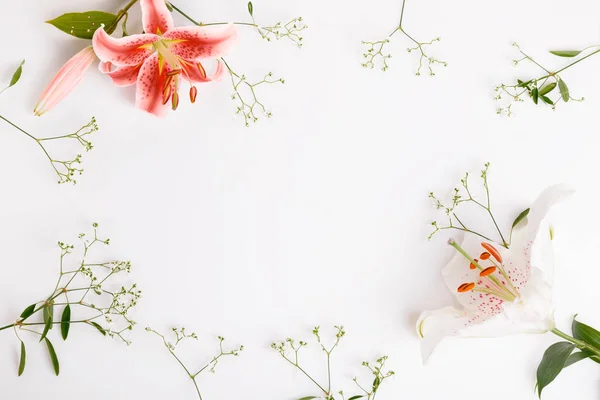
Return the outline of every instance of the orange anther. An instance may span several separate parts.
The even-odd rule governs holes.
[[[480,254],[480,258],[483,260],[486,260],[490,258],[490,253],[488,252],[484,252]]]
[[[171,97],[172,87],[169,83],[169,85],[164,87],[163,91],[163,95],[162,102],[163,100],[163,105],[167,103]]]
[[[169,71],[165,74],[169,77],[170,76],[174,76],[180,74],[182,72],[181,69],[176,69],[174,70]]]
[[[475,285],[476,284],[472,282],[470,283],[464,283],[459,286],[457,290],[460,293],[462,293],[470,291],[474,289]]]
[[[477,267],[474,263],[470,263],[470,269],[472,269],[472,270],[477,268]],[[479,260],[478,259],[474,259],[474,262],[477,263],[478,263]]]
[[[197,67],[203,79],[206,79],[207,75],[205,70],[201,63],[197,63]]]
[[[496,267],[495,266],[491,266],[487,268],[486,268],[480,272],[480,276],[483,277],[491,274],[495,272],[496,271]]]
[[[193,85],[190,89],[190,94],[189,92],[190,98],[191,103],[194,103],[196,99],[197,95],[197,88],[194,86]]]
[[[483,242],[481,244],[483,248],[489,252],[499,263],[502,263],[502,258],[500,254],[496,248],[495,248],[490,244]]]

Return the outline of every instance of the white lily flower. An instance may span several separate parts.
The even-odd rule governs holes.
[[[446,337],[490,337],[521,333],[545,333],[555,328],[551,286],[551,277],[553,267],[550,231],[540,227],[548,211],[557,203],[572,194],[572,190],[562,184],[546,189],[532,205],[526,218],[519,222],[512,232],[511,244],[507,248],[485,241],[474,234],[467,232],[461,245],[452,239],[448,243],[458,251],[442,271],[443,278],[448,287],[456,296],[461,308],[447,307],[422,313],[417,323],[417,331],[421,339],[421,350],[423,362],[429,357],[437,345]]]

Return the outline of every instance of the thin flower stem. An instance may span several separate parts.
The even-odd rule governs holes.
[[[560,337],[576,345],[580,349],[589,351],[593,353],[600,358],[600,350],[593,346],[583,341],[577,339],[563,332],[556,328],[551,330],[551,332]]]
[[[117,28],[118,24],[122,18],[127,16],[129,10],[132,6],[138,2],[138,0],[131,0],[126,6],[117,13],[117,17],[113,23],[106,29],[106,31],[109,35],[113,33],[116,28]]]
[[[205,23],[199,22],[194,19],[188,15],[183,11],[175,5],[173,3],[169,2],[172,8],[189,21],[198,26],[206,26],[221,25],[225,25],[231,23],[235,25],[241,25],[255,27],[259,27],[259,25],[254,23],[246,22],[219,22]]]
[[[313,378],[301,367],[300,367],[298,363],[295,363],[288,358],[284,356],[282,357],[300,371],[316,385],[324,394],[329,395],[329,392],[322,386]]]

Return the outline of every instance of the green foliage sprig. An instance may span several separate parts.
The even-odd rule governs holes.
[[[571,93],[561,74],[568,69],[575,65],[600,52],[600,45],[591,46],[581,50],[554,50],[549,52],[556,56],[566,58],[578,58],[567,65],[555,71],[550,70],[544,66],[522,50],[516,42],[512,45],[518,49],[520,58],[513,60],[514,65],[517,66],[523,63],[530,63],[536,66],[543,71],[538,77],[524,80],[518,79],[516,83],[510,85],[506,84],[501,84],[495,88],[495,100],[504,103],[504,100],[508,100],[508,104],[504,104],[497,108],[497,114],[503,114],[510,117],[513,113],[512,108],[513,104],[523,102],[528,98],[535,104],[545,105],[551,107],[554,111],[560,102],[566,103],[570,101],[583,101],[584,97],[578,98],[572,97]],[[589,49],[597,49],[590,52]],[[579,57],[582,54],[586,55]]]
[[[244,348],[242,345],[236,348],[225,350],[223,346],[224,338],[220,336],[218,337],[219,343],[219,353],[214,356],[203,366],[196,370],[193,370],[185,365],[184,363],[176,353],[177,348],[180,343],[188,339],[198,340],[198,336],[194,332],[188,333],[184,327],[178,328],[171,328],[174,335],[174,342],[168,340],[166,336],[147,326],[146,331],[154,334],[161,338],[164,346],[175,359],[193,382],[199,400],[203,400],[197,379],[201,373],[206,372],[214,373],[217,365],[223,357],[232,356],[237,357]]]
[[[129,315],[133,307],[137,305],[141,293],[136,284],[125,286],[116,285],[115,281],[122,275],[128,275],[131,270],[131,262],[118,260],[102,261],[92,257],[93,250],[102,245],[109,245],[110,239],[99,239],[97,232],[98,224],[94,223],[92,238],[83,233],[79,234],[81,254],[79,261],[69,268],[68,262],[76,247],[62,242],[57,242],[61,251],[59,276],[53,290],[46,296],[25,308],[19,317],[13,323],[0,327],[0,331],[12,329],[21,346],[21,353],[18,371],[19,377],[24,371],[27,359],[25,342],[23,334],[30,334],[39,338],[39,342],[45,341],[56,375],[59,375],[59,361],[49,336],[55,325],[59,326],[62,339],[66,341],[73,325],[89,326],[102,335],[118,339],[125,343],[131,344],[125,334],[133,329],[135,323]]]
[[[298,341],[288,338],[283,341],[271,343],[271,347],[280,354],[280,356],[310,380],[319,390],[322,394],[302,397],[298,400],[308,400],[322,398],[326,400],[335,400],[337,395],[343,400],[356,400],[360,399],[369,400],[374,400],[384,380],[394,375],[394,371],[384,371],[385,365],[388,358],[387,356],[380,357],[373,362],[363,362],[362,365],[370,371],[374,378],[370,385],[361,384],[356,377],[352,379],[360,391],[360,393],[347,397],[343,390],[335,392],[332,388],[331,356],[346,333],[343,326],[335,326],[335,341],[330,345],[326,345],[322,340],[320,334],[320,327],[316,326],[311,333],[316,338],[317,342],[326,356],[327,372],[327,384],[322,384],[305,370],[301,364],[299,358],[299,353],[303,348],[308,346],[308,343],[302,340]]]
[[[85,171],[81,167],[82,159],[82,155],[78,154],[73,157],[65,158],[61,158],[53,156],[51,151],[47,146],[51,141],[66,140],[73,140],[81,146],[87,152],[93,150],[93,145],[89,139],[89,136],[98,130],[98,126],[94,117],[86,124],[73,133],[62,135],[47,137],[36,137],[25,130],[5,117],[0,114],[0,119],[4,121],[28,137],[36,142],[46,156],[58,179],[58,184],[67,183],[77,184],[76,175],[80,175]],[[24,61],[22,61],[14,73],[9,85],[0,92],[0,94],[17,83],[22,75]]]
[[[419,77],[423,68],[427,68],[429,75],[434,77],[435,73],[433,67],[437,65],[447,66],[447,62],[438,59],[430,55],[426,52],[430,46],[442,39],[438,37],[431,40],[422,42],[416,39],[405,30],[403,26],[403,20],[406,0],[402,0],[402,5],[400,19],[398,25],[386,38],[375,41],[365,41],[361,42],[368,47],[363,55],[364,60],[362,66],[366,68],[374,68],[377,64],[381,65],[381,69],[385,71],[389,68],[388,61],[391,57],[391,54],[384,51],[385,47],[391,40],[394,35],[399,32],[410,40],[414,47],[407,48],[408,53],[416,52],[419,56],[419,63],[415,74]]]

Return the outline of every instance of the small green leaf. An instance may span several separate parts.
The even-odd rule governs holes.
[[[249,2],[248,3],[248,11],[251,17],[252,15],[253,17],[253,5],[251,1]]]
[[[297,400],[307,400],[316,399],[319,397],[315,396],[306,396],[308,397],[304,397]]]
[[[583,51],[581,50],[561,50],[557,51],[550,51],[551,54],[562,57],[574,57],[578,55]]]
[[[169,12],[173,12],[174,10],[172,6],[169,1],[165,1],[165,4],[166,6],[169,11]]]
[[[597,330],[585,324],[579,322],[573,319],[572,327],[572,331],[573,335],[576,339],[581,340],[591,345],[596,348],[600,349],[600,332]]]
[[[106,332],[104,328],[103,328],[98,324],[96,322],[90,321],[88,323],[96,328],[102,335],[106,336]]]
[[[24,371],[26,363],[26,350],[25,345],[23,341],[21,341],[20,359],[18,372],[18,376],[22,375]]]
[[[67,339],[70,327],[71,315],[71,311],[70,306],[68,303],[64,309],[61,320],[61,332],[63,340]]]
[[[542,87],[539,91],[539,95],[542,96],[546,95],[547,94],[553,90],[556,86],[556,82],[552,82]]]
[[[538,104],[538,100],[539,96],[538,88],[536,87],[534,87],[531,92],[532,99],[535,104]]]
[[[46,337],[45,340],[54,370],[56,375],[58,376],[60,371],[60,367],[58,359],[54,348],[51,342]]]
[[[566,365],[568,359],[575,347],[575,345],[569,342],[560,342],[552,345],[546,350],[540,363],[537,370],[537,387],[538,395],[541,399],[542,390],[552,382],[559,374]]]
[[[21,313],[20,317],[22,320],[26,319],[32,315],[35,310],[36,304],[33,304],[28,307]]]
[[[519,214],[517,218],[514,221],[512,225],[513,230],[524,218],[526,218],[530,211],[530,208],[527,208]]]
[[[43,309],[43,318],[45,325],[40,340],[40,342],[45,339],[50,329],[52,329],[53,323],[53,303],[49,302],[51,303],[46,304]]]
[[[354,400],[366,397],[363,395],[355,395],[357,396],[353,396],[348,399],[349,400]]]
[[[9,85],[8,88],[14,86],[19,80],[22,74],[22,71],[25,60],[22,60],[18,67],[13,74]]]
[[[569,90],[565,82],[561,79],[559,79],[558,84],[561,96],[563,100],[563,101],[568,102],[570,97],[569,92]]]
[[[111,26],[116,21],[117,16],[113,14],[99,11],[88,11],[90,12],[76,13],[67,13],[47,22],[62,31],[73,36],[83,39],[92,39],[94,32],[103,24],[107,27]]]
[[[542,100],[546,103],[550,105],[554,105],[554,103],[551,99],[546,96],[541,96]]]
[[[567,360],[564,366],[564,368],[565,368],[584,359],[588,358],[593,355],[592,354],[592,353],[580,351],[581,352],[576,352],[571,354]]]
[[[378,377],[377,375],[373,382],[372,386],[373,386],[374,391],[378,388],[381,382],[379,375]]]
[[[523,80],[517,79],[518,84],[517,85],[518,87],[522,87],[523,88],[528,87],[528,86],[530,82],[530,81],[525,82],[521,81]]]

